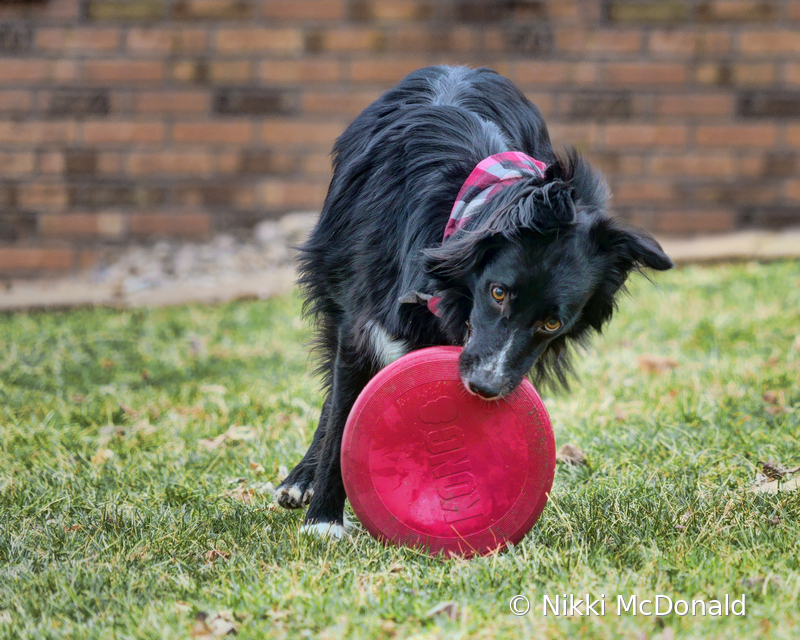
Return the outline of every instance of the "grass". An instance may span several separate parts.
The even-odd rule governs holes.
[[[800,466],[800,261],[683,269],[656,277],[657,287],[638,277],[606,333],[578,363],[580,377],[571,394],[546,398],[559,444],[575,443],[589,455],[589,467],[559,468],[548,507],[522,544],[504,553],[469,561],[430,559],[407,549],[384,548],[362,531],[336,545],[300,538],[301,513],[276,510],[270,503],[267,482],[300,458],[313,432],[321,401],[303,343],[309,338],[295,297],[211,307],[191,306],[152,310],[91,310],[0,315],[0,637],[49,638],[177,638],[201,635],[213,626],[213,613],[231,621],[241,638],[511,638],[528,637],[569,638],[795,638],[800,624],[800,491],[766,495],[747,492],[762,459]],[[683,598],[747,597],[746,617],[616,615],[616,595]],[[586,594],[607,594],[607,616],[567,618],[541,615],[543,595]],[[638,356],[674,357],[678,367],[661,373],[641,369]],[[508,602],[514,594],[526,594],[533,606],[528,616],[511,616]],[[426,613],[443,600],[457,603],[456,619]],[[249,426],[240,438],[202,446],[234,426]]]

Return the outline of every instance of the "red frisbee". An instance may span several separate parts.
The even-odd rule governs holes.
[[[428,553],[467,556],[487,553],[520,541],[532,527],[545,507],[555,470],[555,443],[550,421],[542,401],[526,378],[513,393],[498,401],[485,401],[466,392],[458,370],[459,347],[433,347],[410,353],[386,367],[369,382],[356,401],[346,423],[341,452],[342,471],[347,496],[358,519],[373,536],[386,543],[424,548]]]

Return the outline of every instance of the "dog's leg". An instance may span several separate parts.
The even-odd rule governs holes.
[[[316,470],[319,460],[321,445],[324,439],[330,406],[330,394],[323,404],[318,425],[309,448],[303,458],[280,484],[275,493],[275,502],[283,508],[292,509],[302,508],[309,504],[314,494],[314,485]]]
[[[324,537],[341,538],[345,532],[344,507],[346,496],[341,471],[340,456],[343,431],[349,413],[358,395],[374,373],[369,365],[360,361],[353,351],[340,348],[336,358],[327,426],[317,465],[314,492],[302,531]]]

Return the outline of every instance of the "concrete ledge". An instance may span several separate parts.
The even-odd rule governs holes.
[[[255,273],[243,274],[226,274],[210,283],[194,281],[165,281],[157,286],[128,292],[119,283],[105,282],[96,283],[84,276],[51,280],[24,281],[18,280],[9,282],[5,290],[0,289],[0,310],[43,309],[71,308],[81,306],[113,306],[117,307],[162,306],[191,302],[218,303],[239,299],[262,299],[292,291],[296,276],[293,268],[281,266]],[[715,263],[748,260],[770,260],[788,258],[800,258],[800,229],[780,232],[752,231],[687,239],[663,237],[657,238],[664,249],[677,265]]]
[[[676,264],[707,263],[749,260],[771,260],[783,258],[800,258],[800,229],[779,232],[757,231],[749,231],[713,236],[704,236],[690,239],[670,238],[658,238],[663,248]]]

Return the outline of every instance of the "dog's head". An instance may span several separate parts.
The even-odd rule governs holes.
[[[645,232],[619,227],[606,213],[608,194],[606,185],[576,153],[549,166],[543,178],[534,177],[509,186],[489,202],[468,226],[440,246],[426,252],[426,268],[431,280],[431,288],[442,295],[438,306],[445,329],[454,341],[466,342],[460,360],[461,375],[467,390],[490,400],[510,393],[528,372],[533,372],[535,383],[558,381],[565,386],[569,369],[566,350],[569,341],[580,341],[592,330],[599,331],[614,311],[614,299],[632,270],[643,267],[665,270],[674,266],[655,240]]]

